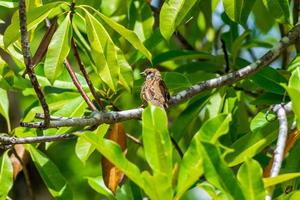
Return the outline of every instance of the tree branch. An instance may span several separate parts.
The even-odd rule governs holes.
[[[206,90],[211,89],[222,86],[231,84],[249,76],[253,74],[269,64],[277,58],[283,50],[287,48],[290,45],[294,43],[300,32],[300,26],[299,24],[289,31],[288,36],[283,37],[277,45],[276,45],[264,55],[259,59],[255,62],[241,69],[223,76],[222,76],[205,81],[195,85],[186,90],[180,92],[176,95],[171,98],[170,104],[177,104],[182,102]]]
[[[283,50],[293,43],[298,36],[300,32],[300,25],[296,25],[293,29],[291,29],[287,36],[283,37],[277,45],[276,45],[263,56],[255,62],[237,71],[228,74],[223,76],[204,81],[189,88],[180,92],[171,98],[168,105],[175,105],[180,103],[195,96],[200,93],[206,90],[231,84],[249,76],[250,75],[258,71],[270,63],[277,58]],[[143,108],[137,108],[135,109],[115,112],[115,111],[106,113],[100,112],[94,112],[93,115],[87,118],[70,118],[63,120],[55,121],[51,121],[48,127],[55,128],[67,126],[89,126],[98,125],[102,123],[113,123],[133,119],[140,119]],[[20,126],[35,128],[39,128],[44,126],[44,122],[22,122]]]
[[[98,125],[104,123],[110,124],[122,121],[133,119],[140,119],[143,111],[143,108],[137,108],[135,109],[128,110],[122,111],[100,112],[93,112],[91,116],[90,117],[80,118],[70,118],[59,120],[50,121],[49,128],[68,127],[78,127],[91,126]],[[20,125],[24,127],[37,128],[39,128],[43,126],[44,122],[21,122]]]
[[[228,73],[230,71],[230,67],[228,53],[226,47],[225,41],[222,39],[221,40],[221,44],[222,44],[221,46],[224,54],[225,64],[226,64],[225,67],[225,71],[224,69],[225,73]]]
[[[3,145],[7,145],[24,144],[35,143],[48,142],[61,140],[70,139],[75,137],[77,136],[73,133],[68,133],[66,134],[56,135],[48,136],[44,136],[28,137],[20,138],[8,136],[0,136],[0,143]]]
[[[21,42],[23,55],[27,73],[28,73],[31,83],[37,95],[43,109],[45,116],[44,120],[43,127],[47,127],[50,121],[49,115],[49,108],[43,93],[36,77],[32,69],[32,64],[31,59],[30,48],[29,44],[27,27],[26,22],[26,7],[25,0],[20,0],[19,3],[19,16],[20,22]]]
[[[277,114],[277,116],[279,123],[279,130],[277,144],[274,153],[274,159],[270,174],[270,177],[274,177],[278,176],[282,163],[284,156],[284,151],[287,137],[288,129],[288,125],[285,107],[280,104],[278,104],[274,106],[272,110]],[[272,198],[273,188],[270,188],[268,193],[266,197],[266,200],[271,200]]]
[[[71,43],[71,44],[74,54],[75,57],[79,66],[80,70],[81,71],[92,94],[95,100],[101,108],[102,111],[106,110],[105,109],[103,102],[100,99],[97,93],[96,92],[94,87],[91,81],[90,80],[89,76],[82,62],[78,51],[77,46],[75,42],[73,37],[72,36]]]
[[[91,110],[93,111],[97,111],[97,109],[91,101],[88,96],[83,89],[72,67],[67,58],[64,61],[64,63],[74,84],[81,95],[88,105]]]

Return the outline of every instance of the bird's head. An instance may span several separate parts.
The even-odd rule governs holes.
[[[154,78],[152,77],[161,77],[161,75],[159,71],[157,69],[153,68],[148,68],[144,70],[141,74],[144,76],[146,80],[150,80]]]

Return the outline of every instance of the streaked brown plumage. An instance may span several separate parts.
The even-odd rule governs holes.
[[[145,76],[145,81],[142,87],[140,96],[143,101],[143,106],[147,105],[147,102],[151,102],[153,105],[158,106],[164,108],[168,108],[168,102],[170,98],[170,96],[167,88],[166,85],[162,79],[160,73],[157,69],[153,68],[148,68],[147,70],[146,68],[142,74]]]

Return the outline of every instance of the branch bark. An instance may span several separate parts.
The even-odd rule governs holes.
[[[20,23],[21,41],[22,51],[27,72],[32,85],[37,95],[43,109],[45,117],[44,122],[42,127],[45,128],[49,125],[50,121],[50,119],[49,108],[43,93],[39,84],[36,76],[33,71],[29,44],[27,27],[26,23],[26,7],[25,0],[20,0],[19,3],[19,15]]]
[[[97,109],[91,101],[86,93],[83,89],[70,63],[67,58],[66,60],[65,58],[64,62],[64,66],[65,64],[66,68],[69,73],[69,75],[70,75],[73,82],[79,92],[88,105],[91,110],[93,111],[97,111]]]
[[[286,143],[287,136],[288,130],[288,125],[285,107],[283,105],[279,104],[277,105],[275,105],[272,110],[277,114],[277,116],[279,123],[279,129],[278,138],[275,150],[274,151],[274,159],[270,174],[270,177],[274,177],[278,176],[282,163],[284,156],[284,151]],[[271,200],[272,198],[273,188],[269,188],[268,195],[267,193],[266,200]]]

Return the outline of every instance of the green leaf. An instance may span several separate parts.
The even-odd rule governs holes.
[[[166,0],[162,6],[160,14],[160,30],[162,35],[165,39],[169,40],[176,28],[181,24],[188,13],[197,1],[198,0]]]
[[[234,21],[243,25],[246,26],[247,20],[248,17],[256,0],[223,0],[223,5],[226,13],[232,21]]]
[[[267,9],[264,5],[262,1],[261,0],[257,0],[254,5],[253,9],[253,13],[255,18],[255,23],[258,28],[265,34],[270,31],[271,27],[272,28],[275,21],[275,20],[270,14]]]
[[[35,165],[47,187],[52,196],[56,199],[72,199],[72,193],[70,188],[66,180],[61,173],[55,164],[43,153],[31,145],[26,146],[27,151],[28,150]]]
[[[120,67],[118,62],[117,53],[117,49],[115,45],[107,32],[98,20],[93,16],[86,11],[86,27],[87,31],[88,39],[91,45],[92,51],[92,56],[95,63],[97,67],[97,72],[100,76],[103,81],[115,92],[120,71]]]
[[[285,91],[284,90],[283,86],[280,84],[285,83],[287,83],[287,81],[277,70],[270,67],[268,67],[263,69],[254,75],[249,78],[254,81],[255,85],[256,84],[267,91],[272,93],[279,94],[283,95]]]
[[[5,200],[8,198],[6,198],[9,192],[13,185],[13,167],[10,159],[8,155],[8,150],[7,152],[6,150],[0,158],[0,181],[1,185],[0,190],[0,200]]]
[[[58,5],[62,3],[63,2],[53,2],[37,8],[30,9],[30,12],[27,12],[27,30],[29,31],[35,28],[39,23],[43,22],[45,18],[47,18],[50,13],[55,9],[61,9]],[[12,43],[16,41],[20,36],[19,23],[20,25],[19,19],[19,15],[18,11],[16,11],[12,18],[11,23],[6,30],[4,34],[4,44],[6,48]]]
[[[54,34],[49,45],[46,56],[44,66],[45,74],[49,81],[53,84],[56,78],[61,74],[62,70],[62,65],[68,54],[69,54],[71,37],[71,32],[72,30],[70,26],[70,18],[69,14],[68,14],[58,28]]]
[[[291,99],[292,103],[292,108],[295,115],[296,117],[298,130],[300,127],[300,106],[299,102],[300,94],[300,70],[298,67],[292,74],[292,75],[290,78],[288,86],[285,86],[286,89]]]
[[[221,114],[217,116],[208,120],[201,126],[200,130],[196,133],[195,138],[197,134],[198,135],[199,135],[201,141],[209,142],[210,143],[215,144],[220,137],[225,134],[229,131],[229,126],[232,119],[231,116],[231,114]]]
[[[298,55],[296,56],[295,57],[289,64],[288,67],[288,71],[292,72],[293,71],[297,68],[299,67],[300,61],[300,54],[296,54]]]
[[[282,23],[289,23],[290,21],[289,1],[287,0],[263,0],[263,2],[266,7],[271,15],[278,21]]]
[[[167,72],[163,74],[163,78],[167,86],[170,91],[179,91],[187,88],[191,86],[193,86],[192,85],[188,79],[183,73],[173,72]]]
[[[96,191],[100,194],[102,194],[109,198],[109,199],[113,199],[112,196],[112,194],[110,190],[106,188],[105,184],[102,177],[100,176],[101,177],[96,177],[94,178],[90,177],[86,178],[88,179],[88,184]]]
[[[151,195],[152,199],[172,199],[172,193],[173,195],[172,186],[172,146],[170,138],[167,127],[168,122],[166,113],[164,109],[151,105],[149,105],[144,111],[142,115],[143,135],[142,135],[145,154],[146,159],[153,172],[153,177],[148,174],[143,174],[149,184],[157,183],[152,186],[154,190]]]
[[[236,61],[237,58],[242,47],[242,44],[246,38],[249,34],[249,31],[244,31],[243,34],[236,38],[233,43],[231,48],[232,50],[232,55],[233,65],[235,65]]]
[[[225,159],[230,167],[241,163],[244,162],[247,157],[251,158],[274,141],[276,139],[278,130],[278,124],[274,121],[273,121],[262,127],[254,130],[254,132],[252,132],[248,133],[241,137],[233,143],[233,144],[229,147],[235,151],[231,152],[227,152],[225,156]]]
[[[264,182],[264,186],[265,188],[279,184],[292,179],[296,178],[300,176],[300,173],[289,173],[285,174],[282,174],[275,177],[269,178],[264,178],[263,180]]]
[[[14,8],[18,6],[18,3],[17,2],[5,1],[0,1],[0,6],[2,6],[8,8]]]
[[[103,21],[114,30],[117,32],[125,39],[130,43],[131,43],[133,47],[134,47],[140,51],[151,61],[152,57],[151,53],[148,51],[138,37],[136,33],[132,31],[127,29],[123,26],[119,24],[112,19],[104,15],[98,11],[91,7],[88,7],[94,10],[98,16],[100,16]]]
[[[8,132],[12,131],[11,130],[10,120],[9,115],[9,101],[8,96],[6,90],[5,90],[1,88],[0,89],[0,113],[6,120],[7,125],[8,129]]]
[[[87,105],[85,101],[83,100],[82,96],[76,96],[78,97],[69,98],[70,99],[66,102],[68,103],[63,103],[59,108],[54,114],[54,116],[71,117],[78,117],[83,116],[83,115],[86,110]],[[72,127],[63,127],[57,130],[53,129],[49,129],[45,131],[44,130],[44,135],[50,135],[66,133],[71,130],[72,130]],[[66,98],[61,100],[65,100],[68,99],[65,97]],[[65,95],[60,95],[63,96]]]
[[[84,164],[85,164],[90,155],[94,152],[95,148],[94,146],[93,146],[88,142],[84,139],[80,137],[77,140],[75,148],[75,152],[77,156],[82,162]]]
[[[133,87],[133,72],[131,67],[128,63],[123,54],[119,53],[118,56],[118,61],[120,68],[120,72],[119,79],[120,83],[126,90],[131,91]]]
[[[243,164],[240,168],[237,175],[237,178],[241,186],[243,193],[247,198],[247,200],[262,200],[264,199],[266,194],[265,193],[264,184],[262,180],[262,169],[257,161],[248,158]]]
[[[130,13],[129,18],[129,23],[132,24],[134,30],[141,40],[143,41],[151,36],[151,35],[153,31],[154,20],[154,16],[150,7],[149,3],[145,1],[132,1],[131,4],[129,12]]]
[[[206,100],[207,102],[207,97],[205,96],[203,97],[198,98],[200,99],[195,100],[195,102],[191,102],[179,115],[172,124],[171,130],[172,134],[172,135],[176,141],[178,141],[183,137],[185,136],[186,131],[194,120],[198,118],[198,114],[205,104]]]
[[[188,189],[196,182],[203,173],[203,158],[200,146],[201,144],[201,139],[200,134],[197,133],[193,138],[191,142],[180,163],[179,168],[177,185],[176,190],[176,199],[180,199],[180,198],[184,193]]]
[[[92,144],[84,139],[85,138],[79,137],[77,140],[77,142],[75,148],[75,152],[78,158],[85,164],[90,155],[94,152],[95,148]],[[98,134],[98,137],[104,137],[109,127],[109,125],[107,124],[102,124],[95,130],[97,136]]]
[[[257,113],[255,117],[252,120],[250,126],[251,131],[254,132],[259,129],[265,126],[271,121],[275,119],[275,115],[272,113],[268,113],[268,114],[264,112],[261,112]]]
[[[198,145],[201,147],[202,151],[203,158],[204,174],[208,182],[209,182],[216,187],[222,191],[224,195],[225,195],[230,199],[234,200],[235,199],[243,200],[245,198],[239,185],[239,184],[230,168],[227,166],[223,159],[221,159],[220,154],[217,148],[212,144],[204,142],[202,142],[202,145]]]
[[[144,189],[144,182],[141,176],[141,173],[138,167],[128,160],[126,158],[119,145],[112,141],[98,136],[92,132],[87,132],[83,134],[78,135],[83,138],[89,142],[106,158],[112,163],[120,170],[130,179],[134,182],[140,187]]]

